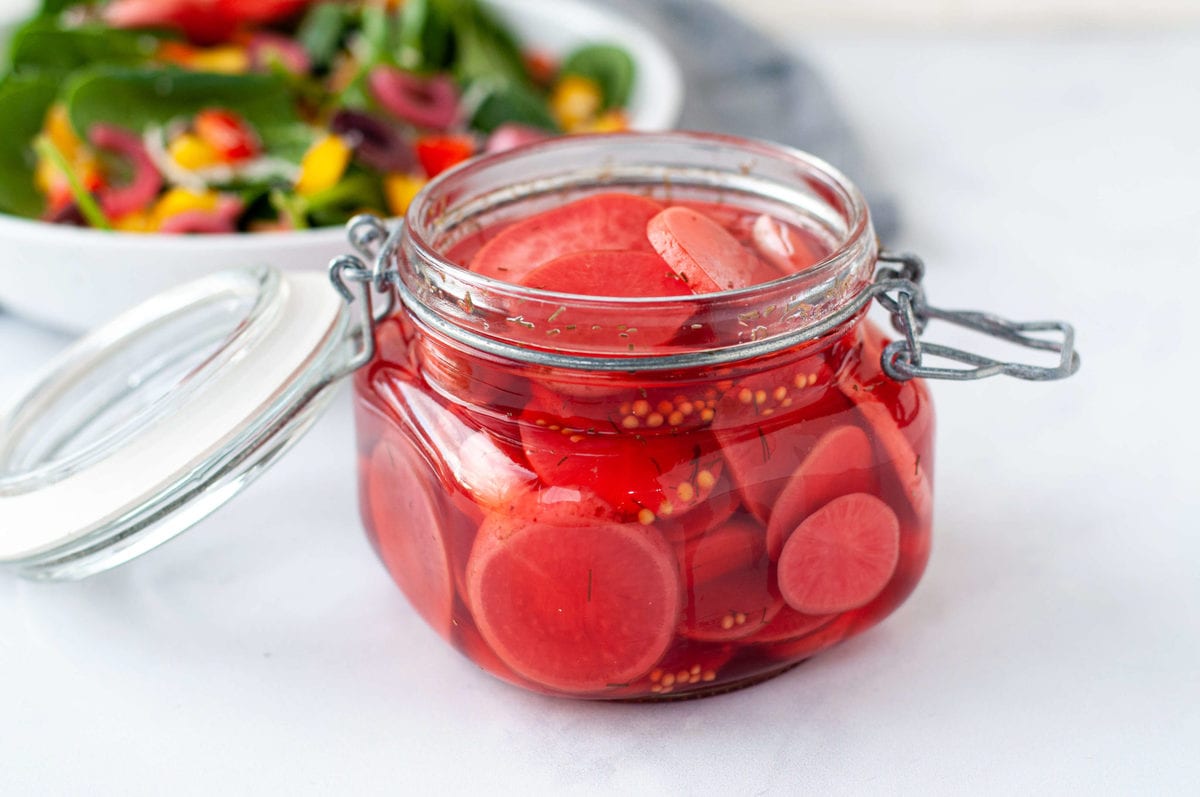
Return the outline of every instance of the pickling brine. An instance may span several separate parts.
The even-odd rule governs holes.
[[[532,362],[466,346],[400,311],[377,327],[375,360],[356,376],[363,520],[384,564],[424,620],[478,665],[505,680],[542,693],[601,699],[642,699],[710,694],[767,678],[879,621],[910,595],[925,566],[930,542],[933,413],[921,382],[894,382],[879,367],[884,338],[861,314],[815,339],[766,354],[698,367],[589,370]],[[841,246],[835,233],[798,215],[787,219],[727,201],[664,196],[659,192],[598,190],[565,197],[544,210],[472,227],[446,248],[448,266],[556,297],[505,319],[505,342],[534,351],[561,347],[636,354],[720,346],[721,331],[704,321],[706,297],[748,292],[781,280],[801,281]],[[631,300],[595,309],[583,296]],[[676,299],[643,307],[639,299]]]

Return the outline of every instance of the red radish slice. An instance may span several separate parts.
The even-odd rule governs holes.
[[[468,597],[479,631],[499,657],[518,674],[541,686],[571,694],[600,693],[643,677],[661,660],[670,644],[680,609],[680,591],[674,555],[661,535],[653,528],[604,522],[584,517],[556,517],[553,512],[534,517],[519,513],[492,516],[481,528],[467,570]]]
[[[834,614],[822,615],[810,615],[801,613],[785,606],[768,625],[742,641],[746,644],[764,644],[796,640],[832,622],[838,615]]]
[[[446,407],[431,398],[423,387],[417,387],[397,369],[383,368],[372,374],[371,385],[377,395],[403,426],[414,429],[428,444],[429,449],[441,453],[438,467],[441,477],[468,496],[485,511],[508,504],[535,480],[534,474],[513,459],[492,434],[471,428]]]
[[[108,218],[115,218],[146,209],[156,198],[162,187],[163,180],[139,137],[119,127],[101,123],[93,126],[88,132],[89,141],[96,147],[122,156],[128,161],[132,171],[132,177],[128,183],[122,186],[111,186],[101,190],[99,197],[102,210]]]
[[[776,278],[779,274],[767,266],[744,247],[725,229],[702,213],[687,207],[672,206],[649,220],[646,229],[646,234],[654,248],[671,267],[699,294],[746,287]]]
[[[590,296],[639,297],[667,297],[692,295],[692,291],[660,256],[655,253],[603,251],[574,252],[557,258],[533,270],[521,280],[521,284],[543,290]]]
[[[869,602],[880,593],[896,569],[899,555],[899,522],[894,512],[878,498],[863,492],[837,497],[809,517],[788,537],[778,563],[779,589],[788,605],[801,613],[815,615],[836,613],[856,608]]]
[[[737,206],[712,202],[683,200],[674,202],[673,206],[684,207],[698,212],[717,223],[733,236],[740,243],[749,249],[753,249],[753,237],[752,226],[755,218],[753,214]]]
[[[491,675],[505,681],[527,689],[531,688],[531,684],[511,670],[491,648],[475,626],[469,622],[456,625],[453,642],[456,646],[471,662]]]
[[[764,530],[754,522],[743,517],[731,521],[707,534],[698,537],[684,545],[678,555],[685,585],[690,589],[694,585],[710,582],[734,572],[751,569],[759,564],[765,552]]]
[[[416,454],[406,443],[397,443],[385,438],[374,451],[368,471],[368,505],[380,552],[386,567],[418,613],[439,633],[446,637],[450,631],[454,589],[450,561],[442,535],[440,507],[426,485],[428,473],[418,472],[409,459]]]
[[[552,134],[545,130],[516,123],[505,123],[496,128],[487,138],[484,151],[490,154],[504,152],[524,145],[542,141],[551,138]]]
[[[785,274],[792,274],[808,269],[822,260],[828,255],[828,251],[810,237],[766,214],[762,214],[755,220],[752,231],[754,246],[759,256]]]
[[[712,438],[641,434],[633,430],[615,430],[573,413],[576,404],[547,389],[535,386],[530,401],[520,419],[521,436],[525,457],[544,484],[571,487],[586,486],[623,515],[650,524],[659,517],[678,518],[703,504],[721,479],[724,463]]]
[[[927,472],[927,468],[899,427],[888,406],[856,379],[849,377],[838,384],[842,391],[853,403],[871,427],[875,439],[890,462],[917,519],[928,519],[932,514],[932,486]]]
[[[659,204],[643,197],[619,193],[606,193],[588,197],[519,221],[506,228],[480,248],[471,261],[471,270],[503,281],[519,283],[537,267],[563,255],[586,251],[629,251],[654,253],[646,235],[646,224],[663,209]]]
[[[703,641],[728,641],[753,635],[771,622],[783,606],[782,598],[771,588],[769,561],[764,554],[756,567],[732,572],[708,582],[689,585],[686,591],[683,614],[678,633],[686,638]]]
[[[844,425],[825,432],[792,475],[775,501],[767,531],[767,548],[772,559],[778,559],[787,537],[806,517],[837,496],[855,492],[872,493],[877,489],[871,443],[864,432],[856,426]]]
[[[764,530],[755,523],[740,517],[713,532],[685,544],[679,558],[685,593],[685,603],[680,633],[687,638],[706,641],[726,641],[751,635],[770,622],[782,606],[782,601],[772,589],[769,561],[765,554]]]
[[[693,539],[701,535],[719,528],[732,518],[739,507],[739,496],[730,483],[727,475],[721,473],[716,484],[707,495],[702,503],[680,516],[660,517],[654,523],[668,540],[677,544]]]
[[[423,77],[388,66],[381,65],[374,68],[368,73],[368,84],[372,93],[382,106],[400,120],[425,128],[444,131],[455,123],[459,110],[458,91],[453,79],[446,75]]]
[[[637,297],[666,297],[691,295],[692,291],[655,253],[595,251],[574,253],[559,257],[535,269],[523,278],[522,284],[537,289],[588,296]],[[539,313],[526,314],[526,319],[535,323],[535,334],[544,338],[548,331],[556,330],[555,343],[563,346],[572,344],[611,345],[624,351],[631,344],[641,348],[656,346],[673,338],[692,314],[691,308],[681,304],[641,311],[635,308],[582,310],[558,304],[540,320],[536,317]]]
[[[747,509],[765,525],[769,521],[775,499],[811,449],[820,433],[831,426],[834,418],[850,410],[851,405],[839,391],[830,389],[831,371],[824,357],[817,356],[751,376],[734,383],[716,405],[712,427],[720,443],[733,481]]]
[[[849,636],[861,630],[858,626],[858,614],[837,614],[828,622],[818,628],[811,630],[799,638],[766,643],[757,648],[772,659],[795,662],[805,660],[822,651],[831,648]],[[785,612],[781,612],[780,617],[790,610],[785,608]]]

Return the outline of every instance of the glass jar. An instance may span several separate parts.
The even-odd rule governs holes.
[[[1079,368],[1071,327],[1061,322],[1013,323],[985,313],[941,311],[925,302],[920,259],[879,252],[861,194],[836,171],[808,155],[774,145],[705,134],[669,133],[565,138],[469,163],[430,182],[395,230],[368,216],[351,222],[350,241],[374,266],[348,254],[329,265],[333,288],[317,273],[249,269],[218,274],[155,297],[74,344],[0,422],[0,567],[41,580],[82,578],[124,563],[183,532],[254,481],[312,425],[340,380],[353,373],[363,524],[382,561],[421,616],[454,646],[493,675],[540,693],[590,699],[653,700],[713,694],[766,679],[882,620],[912,592],[928,559],[932,516],[933,409],[921,377],[1057,379]],[[744,289],[665,299],[614,299],[545,292],[498,281],[455,265],[505,224],[582,197],[615,190],[668,204],[695,203],[737,236],[764,218],[819,251],[810,268]],[[1059,356],[1054,367],[1003,362],[922,341],[924,323],[936,319]],[[875,300],[890,313],[898,334],[891,342],[865,316]],[[932,355],[967,367],[932,367]],[[560,238],[566,225],[545,230],[548,243]]]
[[[895,381],[880,366],[886,338],[867,318],[862,296],[872,285],[879,254],[867,207],[860,193],[838,172],[815,158],[777,146],[710,135],[668,135],[573,138],[475,163],[435,183],[412,204],[404,232],[383,259],[393,274],[399,309],[377,326],[375,358],[354,376],[363,522],[384,564],[424,620],[468,657],[496,676],[541,693],[600,699],[662,699],[713,694],[764,680],[875,624],[903,602],[923,573],[931,545],[934,411],[922,380]],[[551,293],[492,280],[454,262],[508,223],[582,197],[612,191],[638,194],[666,204],[701,203],[733,228],[763,213],[805,232],[829,254],[804,272],[740,290],[667,299],[603,299]]]

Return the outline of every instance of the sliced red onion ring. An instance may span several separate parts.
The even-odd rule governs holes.
[[[70,202],[50,212],[43,217],[45,221],[56,224],[85,227],[88,226],[86,219],[83,215],[78,205],[74,202]]]
[[[516,123],[505,123],[496,128],[488,137],[485,146],[485,153],[497,153],[506,151],[516,147],[545,140],[551,138],[551,134],[544,130]]]
[[[342,109],[331,120],[331,131],[350,142],[359,161],[365,165],[383,172],[410,172],[416,168],[416,158],[411,146],[398,131],[388,122],[366,112]]]
[[[232,233],[237,231],[236,221],[243,209],[243,202],[235,197],[222,196],[218,201],[217,206],[213,211],[194,210],[181,212],[164,220],[159,228],[158,232],[173,234],[189,234],[194,233],[209,234]]]
[[[278,34],[266,32],[257,32],[250,36],[247,47],[252,68],[260,71],[269,69],[273,62],[279,62],[291,73],[300,75],[307,74],[311,67],[311,60],[307,51],[299,43],[288,37]]]
[[[101,123],[93,126],[88,133],[88,138],[93,146],[121,155],[129,162],[133,176],[127,184],[120,186],[110,186],[101,190],[98,197],[103,213],[110,218],[118,218],[132,212],[143,210],[154,201],[162,187],[163,180],[139,137],[116,126]]]
[[[368,82],[371,92],[384,108],[401,120],[425,128],[444,130],[454,124],[458,115],[458,92],[455,83],[449,76],[441,75],[423,78],[389,66],[377,66],[368,74]]]

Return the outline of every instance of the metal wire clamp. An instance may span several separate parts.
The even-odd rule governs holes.
[[[900,268],[879,268],[873,288],[877,301],[891,313],[893,326],[904,336],[885,347],[881,357],[883,370],[894,380],[903,381],[914,378],[960,380],[973,380],[1003,374],[1026,380],[1039,381],[1062,379],[1074,374],[1080,368],[1080,358],[1074,347],[1074,329],[1070,324],[1059,321],[1015,322],[984,312],[947,310],[931,306],[926,301],[921,283],[924,273],[923,261],[915,255],[880,252],[879,262],[897,264]],[[1028,348],[1058,353],[1061,357],[1057,366],[1049,367],[995,360],[981,355],[924,341],[920,337],[929,321],[935,319],[944,321]],[[969,368],[932,367],[922,364],[926,354],[974,366]],[[1062,338],[1053,340],[1026,334],[1033,332],[1058,332]]]

